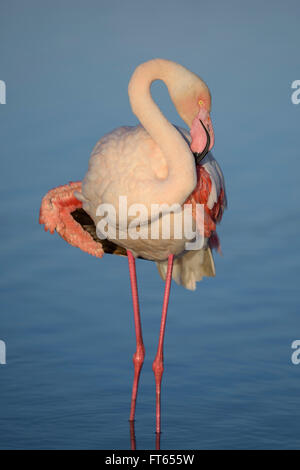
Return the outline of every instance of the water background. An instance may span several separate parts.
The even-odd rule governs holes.
[[[216,279],[205,279],[194,294],[173,285],[167,323],[162,400],[162,449],[300,448],[300,367],[291,363],[291,343],[300,337],[300,256],[299,239],[300,107],[291,103],[291,83],[300,78],[299,29],[299,1],[274,2],[170,1],[56,1],[48,2],[12,0],[1,5],[0,28],[0,79],[7,83],[7,105],[0,105],[1,207],[0,253],[1,259],[0,338],[7,343],[7,365],[0,365],[0,447],[8,449],[127,449],[130,445],[128,422],[135,342],[127,260],[108,255],[100,261],[66,244],[60,237],[46,234],[37,222],[41,197],[52,187],[82,178],[86,171],[89,155],[96,141],[105,133],[120,125],[137,123],[128,103],[127,86],[130,75],[138,63],[159,56],[180,62],[204,78],[212,91],[216,141],[213,153],[221,165],[226,179],[229,206],[219,230],[224,257],[216,256]],[[138,261],[137,266],[146,356],[141,378],[135,425],[137,449],[154,449],[155,440],[155,394],[152,364],[156,351],[164,286],[153,263]],[[152,93],[169,120],[182,126],[163,84],[154,84]]]

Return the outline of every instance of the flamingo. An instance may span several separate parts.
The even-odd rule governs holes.
[[[164,366],[164,338],[171,283],[172,278],[187,289],[194,290],[203,276],[215,276],[215,268],[212,253],[212,247],[220,251],[220,244],[216,231],[216,224],[220,222],[226,205],[226,197],[224,179],[220,168],[210,151],[214,143],[214,132],[210,116],[211,104],[210,91],[202,79],[178,63],[162,59],[153,59],[139,65],[131,76],[128,91],[132,111],[140,121],[140,125],[119,127],[101,138],[92,151],[87,172],[82,182],[73,182],[50,190],[43,198],[40,211],[40,223],[52,233],[56,230],[68,243],[100,258],[106,253],[128,257],[136,340],[136,350],[133,356],[134,371],[129,422],[134,422],[139,379],[145,356],[137,286],[135,259],[140,258],[156,262],[160,276],[165,280],[165,288],[158,345],[153,365],[156,389],[156,434],[161,433],[161,385]],[[197,204],[204,205],[204,241],[202,249],[187,251],[185,245],[186,240],[184,235],[179,239],[171,235],[165,240],[161,234],[161,224],[164,217],[171,215],[168,209],[154,220],[144,219],[140,224],[150,228],[155,224],[159,224],[159,238],[135,239],[122,237],[120,225],[115,235],[107,238],[100,236],[95,227],[104,218],[96,211],[100,204],[111,204],[119,213],[119,196],[126,196],[128,204],[142,204],[149,211],[152,204],[179,204],[182,209],[184,205],[190,205],[194,218]],[[156,79],[164,82],[178,113],[191,131],[172,125],[163,114],[151,96],[151,85]]]

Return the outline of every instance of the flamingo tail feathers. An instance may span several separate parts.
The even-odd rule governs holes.
[[[215,267],[211,249],[208,247],[207,249],[203,249],[196,251],[189,251],[179,258],[174,259],[174,263],[172,276],[176,283],[183,286],[189,290],[196,290],[196,283],[202,280],[203,276],[210,277],[215,277]],[[167,261],[165,261],[156,263],[160,275],[163,280],[166,280],[167,265]]]

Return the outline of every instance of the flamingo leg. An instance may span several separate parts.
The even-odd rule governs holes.
[[[153,363],[153,369],[155,377],[156,389],[156,433],[159,434],[161,429],[161,382],[164,368],[163,365],[163,349],[165,329],[167,314],[170,292],[174,255],[170,255],[168,258],[168,263],[166,279],[165,284],[165,289],[163,306],[160,330],[159,340],[157,352],[155,359]]]
[[[144,360],[145,350],[143,342],[140,315],[137,284],[136,274],[135,259],[133,255],[130,250],[127,250],[130,277],[132,296],[134,314],[134,318],[136,338],[136,351],[133,356],[134,370],[134,377],[132,390],[132,394],[130,416],[130,421],[134,421],[138,386],[140,374]]]

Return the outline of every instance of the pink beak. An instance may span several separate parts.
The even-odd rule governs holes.
[[[198,163],[203,159],[208,152],[213,147],[214,143],[214,133],[209,113],[203,106],[195,118],[194,118],[190,132],[192,138],[191,147],[192,152],[194,153]]]

